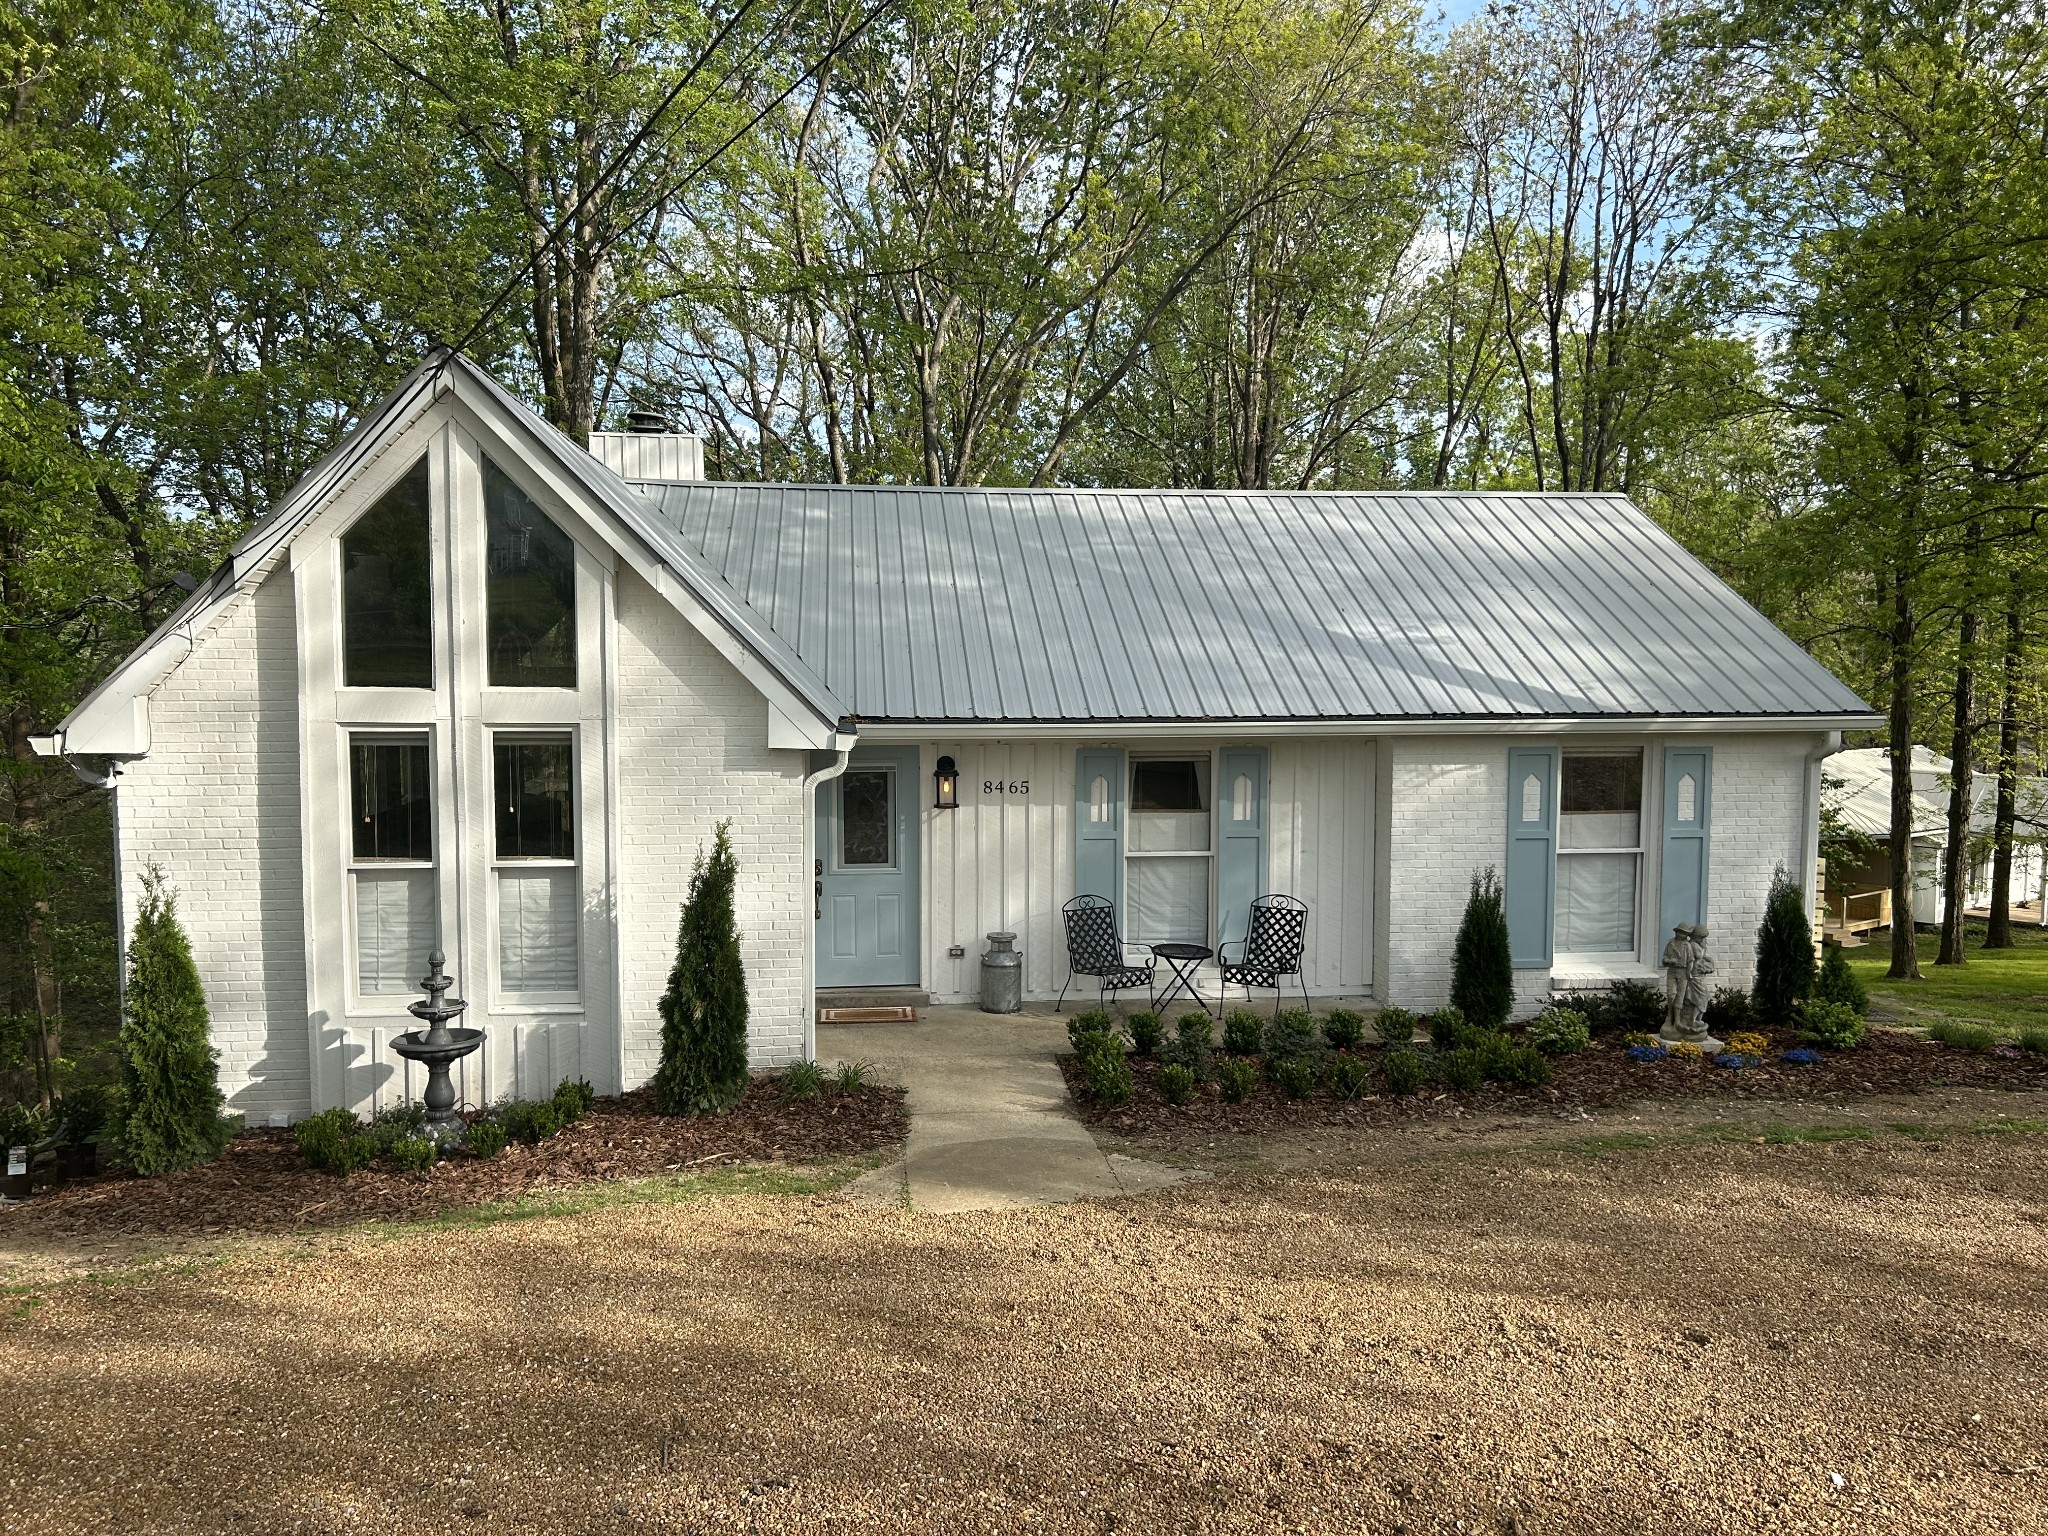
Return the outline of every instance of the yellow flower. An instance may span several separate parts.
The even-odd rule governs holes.
[[[1671,1058],[1690,1063],[1696,1064],[1704,1060],[1705,1053],[1699,1045],[1688,1042],[1678,1042],[1669,1046],[1669,1054]]]
[[[1727,1042],[1727,1049],[1739,1054],[1762,1057],[1769,1052],[1769,1040],[1764,1034],[1753,1031],[1732,1032]]]

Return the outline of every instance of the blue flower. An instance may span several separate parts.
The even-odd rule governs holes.
[[[1661,1045],[1639,1045],[1628,1048],[1627,1054],[1630,1059],[1639,1062],[1652,1062],[1667,1059],[1669,1051]]]
[[[1819,1051],[1809,1048],[1795,1048],[1784,1052],[1781,1058],[1784,1062],[1797,1065],[1810,1065],[1819,1063],[1824,1059]]]
[[[1760,1060],[1757,1056],[1733,1051],[1723,1051],[1715,1055],[1714,1061],[1717,1066],[1734,1070],[1741,1070],[1760,1065]]]

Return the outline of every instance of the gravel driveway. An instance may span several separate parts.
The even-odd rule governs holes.
[[[402,1237],[272,1245],[184,1273],[54,1287],[0,1328],[0,1528],[36,1531],[1295,1531],[2018,1532],[2048,1530],[2048,1134],[1955,1134],[1927,1142],[1889,1133],[1867,1143],[1701,1146],[1681,1153],[1382,1141],[1356,1166],[1227,1177],[1126,1201],[953,1216],[916,1215],[824,1197],[733,1197]]]

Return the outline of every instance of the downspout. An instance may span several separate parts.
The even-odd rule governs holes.
[[[816,1015],[815,950],[817,933],[816,910],[814,906],[814,922],[806,932],[804,973],[803,1060],[814,1061],[816,1057]],[[851,747],[837,749],[835,762],[806,776],[803,781],[802,800],[809,838],[815,851],[816,821],[815,791],[821,784],[843,775],[848,765]],[[842,722],[840,739],[850,732],[848,722]]]
[[[1802,862],[1802,885],[1810,916],[1818,898],[1820,816],[1822,791],[1822,760],[1840,750],[1843,732],[1835,730],[1827,733],[1821,745],[1809,751],[1805,757],[1805,782]],[[1816,931],[1815,941],[1818,948],[1821,935]]]

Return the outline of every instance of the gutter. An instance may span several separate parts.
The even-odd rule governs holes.
[[[1813,906],[1819,903],[1819,843],[1823,760],[1841,749],[1843,734],[1840,730],[1832,730],[1824,737],[1821,745],[1809,750],[1804,759],[1805,772],[1801,870],[1810,918]],[[1820,943],[1820,932],[1815,933],[1816,948]]]
[[[804,971],[803,1060],[816,1061],[816,1009],[815,954],[817,939],[817,921],[814,907],[814,922],[806,932]],[[814,848],[816,820],[815,790],[823,784],[842,775],[847,769],[852,748],[848,745],[837,749],[834,763],[805,776],[801,796],[807,826],[811,829]],[[851,719],[839,722],[839,739],[850,741],[858,731]],[[814,880],[821,878],[814,863]]]
[[[1053,719],[998,721],[862,720],[864,738],[878,743],[1053,738],[1114,741],[1252,736],[1282,737],[1429,736],[1682,735],[1686,734],[1833,731],[1880,728],[1882,715],[1843,714],[1806,716],[1758,715],[1679,716],[1675,715],[1520,717],[1357,717],[1307,719],[1216,717],[1173,720]]]
[[[65,750],[63,732],[29,738],[30,748],[39,757],[61,759],[81,781],[94,788],[111,790],[122,771],[122,758],[108,754],[80,754],[75,758]],[[92,760],[105,764],[103,769],[87,766]]]

